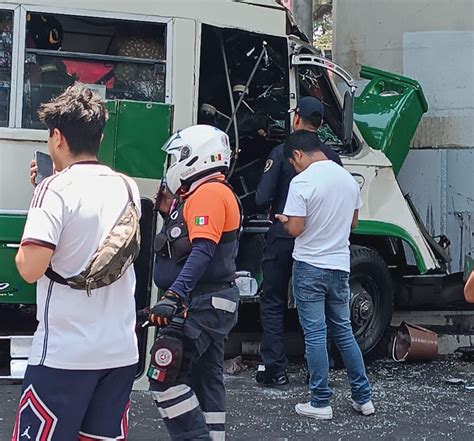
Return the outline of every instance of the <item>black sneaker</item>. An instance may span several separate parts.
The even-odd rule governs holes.
[[[285,385],[289,383],[289,379],[287,374],[286,371],[275,374],[266,375],[264,380],[263,385],[268,386],[281,386]]]
[[[286,371],[275,374],[269,371],[265,371],[263,366],[259,366],[256,376],[256,382],[265,386],[281,386],[285,385],[289,383],[289,379],[287,375]]]

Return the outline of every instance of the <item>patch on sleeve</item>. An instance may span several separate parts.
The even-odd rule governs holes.
[[[209,221],[209,216],[197,216],[196,215],[194,224],[198,226],[203,226],[208,225]]]
[[[273,164],[273,160],[272,159],[268,159],[265,164],[264,171],[264,173],[268,171],[269,171]]]

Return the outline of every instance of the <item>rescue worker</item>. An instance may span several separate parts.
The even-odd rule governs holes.
[[[266,242],[262,260],[263,280],[263,291],[260,301],[260,313],[262,328],[262,337],[260,353],[263,364],[258,367],[256,381],[265,385],[278,386],[286,385],[289,381],[286,371],[288,361],[284,345],[284,316],[286,308],[289,283],[292,271],[294,239],[284,230],[282,224],[276,221],[270,227],[266,237]],[[257,188],[256,195],[256,204],[262,208],[270,208],[271,219],[275,220],[274,215],[282,212],[286,201],[290,182],[295,175],[295,171],[284,154],[284,144],[280,144],[272,150],[266,162],[263,174]],[[317,138],[316,132],[321,125],[324,115],[324,106],[319,99],[308,96],[300,99],[295,109],[289,111],[294,113],[292,129],[314,132],[315,142],[319,144],[321,150],[330,159],[342,166],[339,155]]]
[[[239,201],[225,180],[224,173],[228,170],[231,156],[228,136],[217,128],[205,125],[196,125],[177,132],[170,138],[165,147],[168,165],[165,175],[167,189],[175,196],[164,222],[163,232],[157,235],[155,242],[157,254],[154,277],[156,285],[166,292],[150,311],[148,321],[161,327],[152,352],[152,363],[148,373],[153,396],[172,440],[225,440],[225,389],[223,380],[224,340],[237,322],[239,291],[235,284],[236,260],[241,222],[241,213]],[[160,212],[166,210],[160,203]]]

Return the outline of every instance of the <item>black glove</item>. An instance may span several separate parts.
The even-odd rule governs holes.
[[[173,317],[182,312],[185,308],[181,300],[180,296],[172,291],[167,290],[161,299],[157,303],[150,311],[149,320],[152,324],[159,326],[166,326],[171,323]]]

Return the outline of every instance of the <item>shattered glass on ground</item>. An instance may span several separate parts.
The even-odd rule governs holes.
[[[279,389],[264,388],[255,383],[255,369],[246,369],[234,376],[225,376],[228,393],[227,440],[291,441],[296,440],[440,440],[473,440],[474,426],[474,392],[465,387],[474,385],[474,363],[457,360],[453,358],[441,358],[434,362],[398,364],[390,360],[377,361],[368,367],[368,374],[373,386],[373,398],[377,415],[369,417],[360,416],[351,409],[349,389],[343,369],[331,371],[330,378],[335,394],[332,402],[334,417],[332,421],[318,421],[298,416],[294,410],[295,403],[308,401],[309,395],[305,383],[306,371],[302,363],[291,365],[289,371],[291,384]],[[158,416],[158,412],[147,392],[133,392],[130,419],[129,441],[148,441],[169,439]],[[0,388],[0,440],[6,440],[11,432],[21,386],[2,384]],[[449,384],[448,379],[463,379],[460,384]]]

